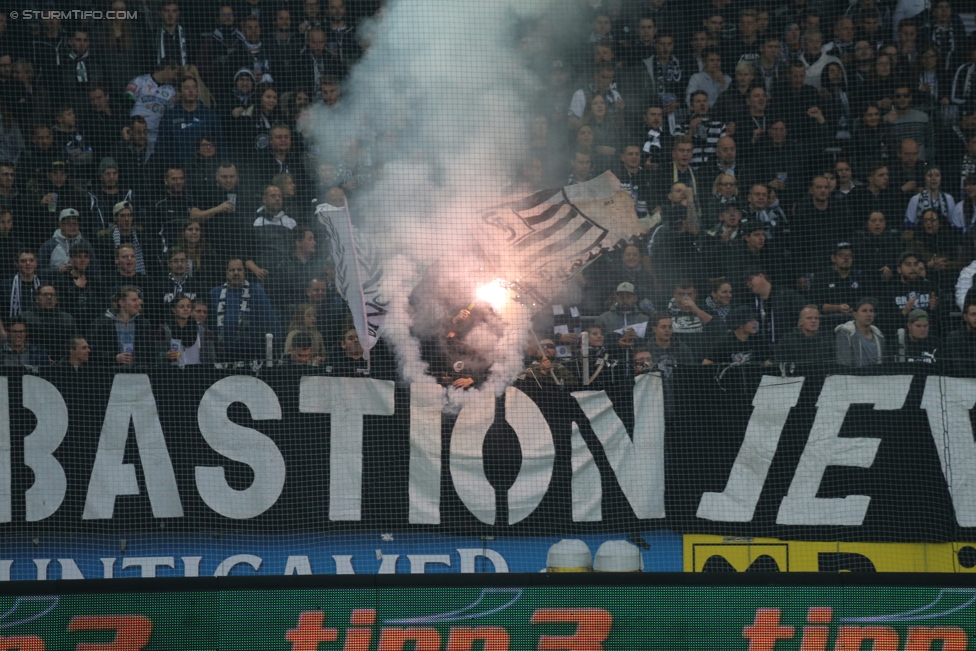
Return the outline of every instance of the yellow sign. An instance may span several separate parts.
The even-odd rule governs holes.
[[[976,573],[976,543],[884,543],[783,541],[778,539],[725,537],[701,535],[684,535],[684,571],[689,572],[877,572],[917,572]]]

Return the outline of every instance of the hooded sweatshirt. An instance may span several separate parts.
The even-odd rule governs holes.
[[[62,233],[60,229],[57,229],[52,238],[41,247],[39,251],[39,258],[41,262],[48,260],[48,270],[52,272],[57,272],[59,268],[69,263],[69,250],[70,246],[82,242],[84,238],[80,234],[76,237],[71,239],[66,238]]]
[[[860,367],[872,364],[881,364],[883,359],[884,343],[884,336],[876,326],[869,326],[875,339],[869,340],[858,332],[853,320],[835,327],[836,339],[836,356],[838,364],[851,367]]]

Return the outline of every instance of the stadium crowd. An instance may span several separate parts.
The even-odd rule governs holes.
[[[526,152],[511,184],[512,195],[584,182],[610,169],[633,198],[648,234],[588,267],[537,317],[523,381],[571,386],[616,382],[655,369],[667,374],[678,364],[834,363],[860,367],[889,361],[940,363],[953,372],[976,374],[976,190],[976,37],[949,0],[571,0],[517,26],[510,45],[538,81],[524,118]],[[342,111],[351,69],[370,47],[370,20],[384,20],[381,0],[244,0],[234,3],[116,0],[91,6],[138,17],[84,21],[0,19],[0,261],[9,262],[0,290],[3,365],[131,366],[228,362],[265,358],[267,333],[289,364],[325,367],[339,374],[395,376],[388,349],[370,367],[333,281],[327,238],[313,214],[318,204],[351,205],[382,174],[387,133],[377,124],[372,139],[347,139],[331,159],[310,138],[317,111]],[[464,388],[480,382],[441,347],[443,382]],[[466,328],[455,317],[444,338]],[[41,11],[55,3],[27,2]]]

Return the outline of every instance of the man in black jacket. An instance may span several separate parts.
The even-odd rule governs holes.
[[[32,310],[24,312],[24,318],[30,329],[32,343],[37,345],[47,353],[52,359],[52,363],[59,359],[69,337],[77,333],[75,321],[71,315],[58,308],[58,300],[57,291],[53,285],[48,283],[42,283],[34,293],[35,304]]]
[[[763,271],[755,270],[747,273],[745,283],[751,293],[745,304],[754,306],[759,315],[759,333],[774,349],[793,327],[805,302],[795,291],[782,287],[774,287]]]
[[[964,306],[962,317],[963,328],[950,333],[946,339],[944,351],[944,359],[946,363],[946,370],[953,375],[958,375],[968,377],[976,377],[976,303],[969,303]]]
[[[88,339],[92,349],[94,363],[103,366],[122,368],[152,364],[155,358],[153,336],[148,321],[141,317],[143,302],[139,290],[135,286],[127,285],[121,288],[116,295],[118,309],[106,311],[104,315],[93,322]]]
[[[834,361],[833,338],[829,333],[824,333],[821,329],[820,311],[816,305],[810,304],[801,309],[796,327],[783,338],[776,355],[777,361],[800,364],[809,366],[830,364]]]

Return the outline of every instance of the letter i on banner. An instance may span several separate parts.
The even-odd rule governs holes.
[[[347,201],[341,214],[325,209],[326,204],[320,205],[315,212],[319,221],[326,229],[330,238],[335,269],[335,281],[338,292],[347,302],[352,313],[354,326],[363,349],[365,359],[369,361],[371,349],[378,339],[378,332],[387,313],[388,301],[384,300],[380,291],[380,283],[382,279],[382,265],[379,257],[375,255],[367,241],[357,234],[353,225]]]

